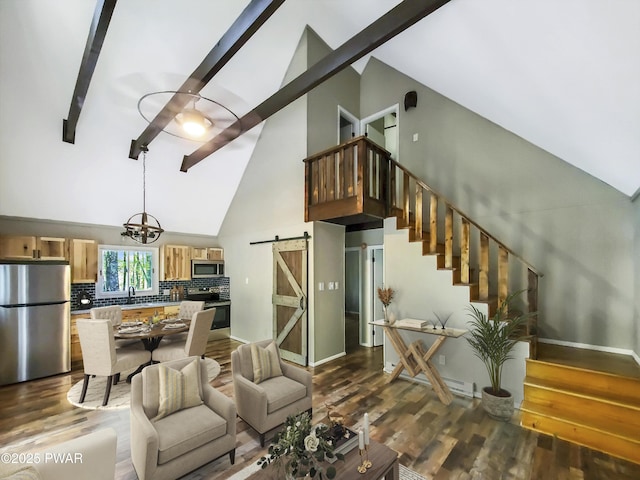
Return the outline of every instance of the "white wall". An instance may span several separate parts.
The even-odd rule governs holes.
[[[384,249],[385,253],[385,273],[386,285],[393,288],[396,292],[391,308],[398,319],[412,318],[438,322],[433,312],[452,313],[446,327],[461,328],[468,328],[469,288],[452,285],[452,275],[450,271],[437,270],[436,256],[423,256],[420,242],[409,243],[407,230],[397,230],[395,218],[385,219]],[[439,365],[437,356],[434,363],[443,378],[475,383],[477,393],[490,384],[489,377],[483,364],[474,354],[464,337],[456,338],[448,338],[442,345],[436,355],[445,355],[445,365]],[[528,355],[528,344],[521,343],[516,346],[513,360],[508,361],[504,366],[502,386],[513,394],[516,406],[520,404],[523,398],[523,381],[525,374],[525,359]],[[407,344],[419,339],[423,341],[426,350],[437,337],[427,334],[402,331],[401,335]],[[389,341],[385,338],[384,349],[384,357],[385,367],[390,362],[396,365],[399,358]],[[487,313],[487,305],[473,304],[477,307]],[[418,378],[426,382],[426,377],[421,373]]]

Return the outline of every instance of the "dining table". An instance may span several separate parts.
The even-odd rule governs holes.
[[[114,326],[114,338],[132,340],[137,339],[141,341],[145,349],[151,352],[157,348],[164,337],[175,335],[189,330],[191,319],[168,318],[155,323],[148,323],[140,321],[128,322],[124,322],[117,326]],[[136,370],[127,377],[127,382],[130,383],[132,377],[141,372],[147,364],[139,366]]]

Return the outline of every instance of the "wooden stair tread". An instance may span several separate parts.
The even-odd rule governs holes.
[[[604,420],[590,418],[587,420],[577,412],[573,414],[568,414],[558,415],[557,411],[550,407],[540,405],[524,400],[520,407],[520,411],[544,416],[559,421],[579,427],[595,431],[602,434],[614,436],[632,442],[637,443],[640,449],[640,440],[636,429],[627,425],[618,425],[613,429],[611,423]],[[554,432],[546,432],[551,434]]]
[[[567,395],[574,396],[618,406],[635,411],[640,415],[640,403],[637,398],[630,396],[622,396],[606,391],[599,391],[595,392],[588,387],[584,388],[574,385],[568,385],[559,380],[535,378],[527,375],[524,381],[524,385],[558,392]]]

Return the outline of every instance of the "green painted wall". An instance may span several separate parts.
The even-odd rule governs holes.
[[[520,254],[545,275],[540,282],[540,335],[549,339],[624,349],[637,349],[638,343],[635,335],[634,248],[635,211],[628,198],[607,185],[382,63],[373,58],[363,71],[361,86],[361,116],[365,117],[396,103],[400,104],[399,120],[400,130],[399,161],[511,248]],[[404,94],[411,89],[418,92],[418,107],[405,112],[402,106]],[[412,141],[414,132],[418,134],[418,142]]]

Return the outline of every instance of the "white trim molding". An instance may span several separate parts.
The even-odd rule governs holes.
[[[631,356],[640,366],[640,357],[633,350],[602,346],[579,343],[570,342],[543,338],[539,338],[537,342],[570,347],[603,352]]]
[[[335,355],[328,357],[327,357],[316,362],[309,362],[309,366],[314,367],[324,364],[336,359],[346,356],[346,352],[343,351]]]

